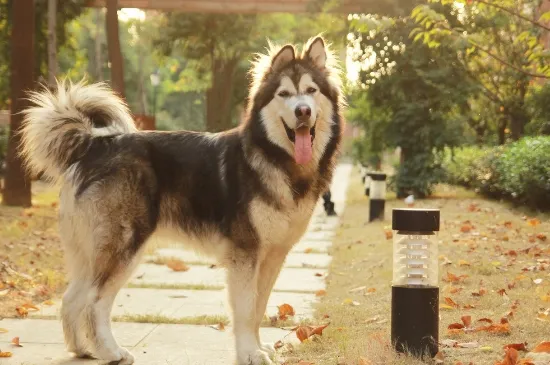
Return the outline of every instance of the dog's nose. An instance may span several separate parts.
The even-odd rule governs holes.
[[[301,119],[304,118],[309,118],[311,115],[311,109],[309,106],[305,105],[298,105],[295,110],[295,113],[296,117]]]

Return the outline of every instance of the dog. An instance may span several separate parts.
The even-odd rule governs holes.
[[[242,365],[273,364],[274,346],[260,342],[259,328],[265,313],[268,298],[288,252],[306,230],[319,197],[328,189],[339,149],[343,124],[342,110],[345,106],[336,59],[322,37],[313,37],[299,54],[293,45],[278,47],[271,44],[268,54],[258,55],[251,68],[251,83],[246,119],[236,128],[220,133],[138,131],[124,102],[105,85],[59,82],[56,91],[42,90],[31,94],[32,107],[26,109],[22,135],[22,155],[31,171],[44,173],[45,177],[60,184],[59,222],[60,236],[66,250],[69,284],[62,300],[61,318],[67,350],[79,357],[91,357],[123,365],[134,363],[134,357],[128,350],[119,346],[111,331],[110,315],[115,297],[140,261],[146,243],[152,236],[176,238],[190,249],[215,258],[227,273],[227,289],[235,341],[236,364]]]

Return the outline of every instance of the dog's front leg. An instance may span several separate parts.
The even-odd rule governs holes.
[[[227,271],[227,278],[229,301],[232,312],[232,321],[236,345],[237,365],[270,365],[274,363],[269,358],[268,354],[260,349],[256,337],[256,292],[258,279],[259,265],[257,261],[257,256],[245,253],[241,253],[236,256]]]
[[[271,356],[275,354],[275,346],[271,343],[262,343],[260,337],[260,330],[261,322],[266,312],[267,304],[272,290],[288,252],[286,248],[275,247],[268,251],[265,255],[260,265],[257,288],[256,319],[256,339],[261,349],[267,352]]]

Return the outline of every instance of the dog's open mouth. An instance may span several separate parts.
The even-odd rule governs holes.
[[[296,133],[294,129],[289,128],[283,118],[281,118],[282,123],[288,136],[289,140],[295,143],[296,139]],[[311,137],[311,144],[315,138],[315,134],[316,124],[311,128],[309,129],[309,133]],[[299,128],[296,129],[300,129],[300,128],[299,126]],[[301,127],[302,128],[304,128],[305,127]]]
[[[313,149],[313,141],[315,137],[315,129],[316,125],[310,128],[306,125],[298,125],[296,129],[289,128],[282,117],[281,120],[285,128],[285,130],[290,141],[294,142],[294,155],[296,163],[301,164],[306,164],[312,159]]]

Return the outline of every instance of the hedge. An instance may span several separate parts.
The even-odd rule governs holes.
[[[447,150],[442,164],[445,172],[445,178],[448,183],[460,185],[473,189],[485,195],[495,198],[502,198],[534,208],[548,210],[550,209],[550,137],[546,136],[527,137],[508,145],[490,148],[468,147],[452,150]]]

